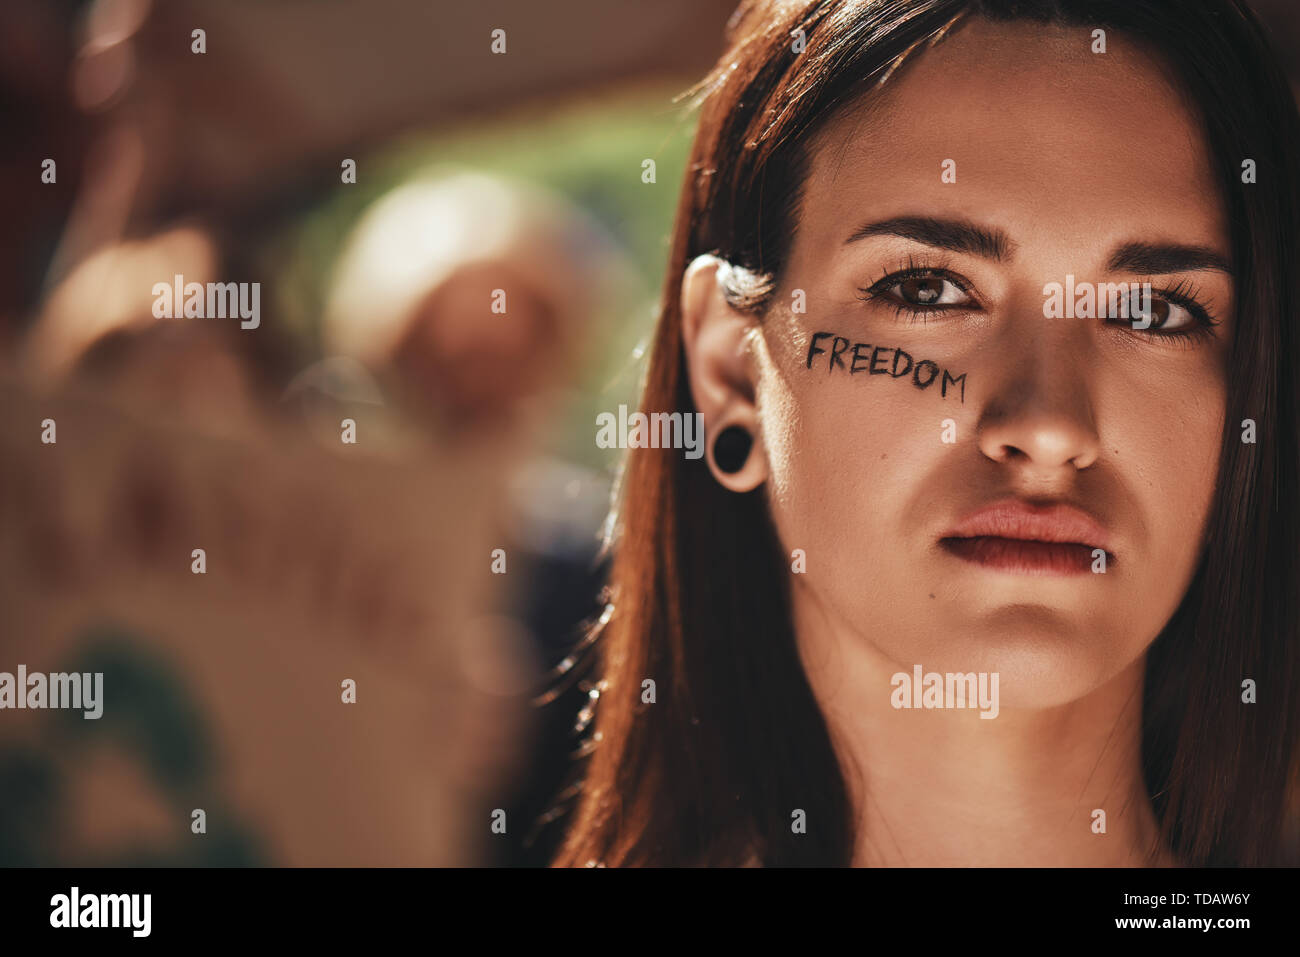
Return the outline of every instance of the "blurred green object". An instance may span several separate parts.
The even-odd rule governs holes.
[[[114,691],[114,706],[99,720],[86,722],[79,710],[52,711],[42,715],[47,738],[44,747],[13,745],[0,749],[0,867],[53,866],[131,867],[264,866],[270,863],[254,830],[227,805],[217,770],[212,732],[178,671],[127,631],[110,625],[89,630],[78,644],[78,654],[62,670],[102,674]],[[128,843],[103,852],[67,846],[65,816],[71,812],[71,790],[52,754],[75,761],[82,747],[109,742],[146,768],[159,795],[171,808],[177,820],[187,822],[193,807],[204,806],[211,835],[200,841],[185,841],[169,846],[145,846]]]

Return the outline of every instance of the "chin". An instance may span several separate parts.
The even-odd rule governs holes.
[[[1125,655],[1126,642],[1112,635],[1115,623],[1098,621],[1096,617],[1043,604],[1017,604],[963,616],[957,620],[936,621],[903,647],[882,649],[892,660],[908,668],[920,663],[926,671],[965,673],[998,673],[1003,708],[1044,708],[1060,706],[1082,698],[1104,684],[1136,656]]]

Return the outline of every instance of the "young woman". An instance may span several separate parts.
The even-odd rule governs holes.
[[[736,10],[723,57],[698,89],[703,110],[683,190],[642,411],[701,413],[709,441],[703,460],[661,447],[628,452],[615,537],[611,608],[596,642],[602,683],[586,775],[557,864],[1163,865],[1256,864],[1293,860],[1300,689],[1296,264],[1300,138],[1295,104],[1252,15],[1239,0],[754,0]]]

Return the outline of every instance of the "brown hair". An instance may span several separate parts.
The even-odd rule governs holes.
[[[762,317],[786,255],[797,216],[809,140],[834,109],[881,81],[968,15],[1114,28],[1165,54],[1190,98],[1202,108],[1206,136],[1229,211],[1239,304],[1218,488],[1209,526],[1210,543],[1178,611],[1149,651],[1143,722],[1144,771],[1166,842],[1185,864],[1250,864],[1281,860],[1288,780],[1296,769],[1298,663],[1298,436],[1295,310],[1300,299],[1293,264],[1299,203],[1293,174],[1300,140],[1294,101],[1251,13],[1237,0],[1185,4],[1174,0],[754,0],[742,3],[728,25],[726,50],[713,71],[693,89],[702,112],[682,192],[641,410],[694,412],[686,374],[679,304],[683,272],[696,255],[713,251],[735,267],[724,282],[731,304]],[[848,864],[854,848],[856,822],[826,724],[803,673],[791,625],[788,573],[762,487],[746,495],[729,492],[714,481],[705,463],[664,449],[639,448],[627,453],[613,533],[612,611],[595,644],[603,679],[589,766],[556,865],[739,864],[755,858],[769,865]],[[1232,426],[1245,417],[1258,422],[1259,444],[1243,445]],[[1260,683],[1259,704],[1242,705],[1239,684],[1248,677]],[[791,834],[792,808],[803,808],[818,827]],[[1240,188],[1241,157],[1257,161],[1258,183]],[[642,681],[655,679],[658,702],[642,704]]]

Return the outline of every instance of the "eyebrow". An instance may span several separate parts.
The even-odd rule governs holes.
[[[928,245],[961,253],[968,253],[999,262],[1006,259],[1015,244],[1000,230],[982,227],[968,221],[917,216],[903,216],[862,225],[846,239],[845,246],[869,236],[891,235],[909,239]]]
[[[1112,256],[1108,264],[1110,271],[1117,272],[1121,271],[1156,274],[1166,274],[1194,270],[1218,270],[1231,275],[1233,271],[1230,261],[1209,247],[1168,243],[1131,242],[1120,246]]]
[[[1000,229],[983,227],[968,221],[921,216],[903,216],[861,225],[845,240],[846,245],[871,236],[892,235],[955,252],[972,254],[998,262],[1008,259],[1016,244]],[[1113,272],[1126,271],[1156,275],[1199,270],[1216,270],[1233,275],[1232,263],[1210,247],[1172,243],[1128,242],[1118,247],[1109,259],[1108,269]]]

